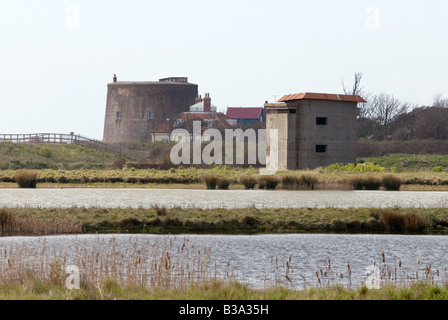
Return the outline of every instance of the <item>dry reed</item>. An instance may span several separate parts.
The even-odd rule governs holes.
[[[206,185],[207,189],[216,189],[217,184],[218,180],[218,177],[215,175],[211,175],[209,174],[204,176],[204,181]]]
[[[245,176],[240,177],[239,182],[244,185],[245,189],[249,190],[250,189],[254,189],[258,181],[257,180],[254,176],[249,175],[245,175]]]
[[[368,276],[365,270],[353,270],[350,261],[347,261],[345,269],[340,266],[337,268],[332,266],[330,259],[327,260],[327,265],[316,269],[314,271],[308,270],[314,279],[309,280],[302,274],[294,274],[293,269],[293,264],[290,257],[284,265],[279,266],[278,257],[271,257],[271,270],[273,274],[269,286],[296,288],[301,287],[303,291],[314,287],[321,288],[342,287],[350,290],[357,289],[362,289],[366,284]],[[376,276],[380,287],[390,285],[402,288],[406,288],[413,284],[422,283],[429,285],[443,285],[447,283],[447,272],[446,267],[444,272],[435,267],[431,264],[421,265],[420,259],[417,259],[416,270],[414,271],[410,268],[405,267],[400,259],[395,263],[388,263],[384,251],[379,254],[379,263],[373,261],[373,265],[377,268],[378,272]],[[364,280],[360,283],[353,283],[352,276],[353,272],[361,272],[365,274]]]
[[[48,219],[44,219],[40,217],[34,216],[17,217],[9,210],[3,207],[0,211],[0,236],[13,236],[18,235],[23,236],[27,236],[31,235],[36,236],[52,235],[57,234],[77,234],[82,232],[82,228],[80,223],[70,219],[56,218]]]
[[[27,244],[19,245],[3,245],[0,254],[0,285],[8,285],[30,283],[38,281],[45,284],[55,284],[64,285],[68,276],[65,272],[66,265],[76,265],[80,271],[81,286],[85,288],[95,288],[99,290],[112,282],[125,286],[136,286],[168,290],[185,290],[191,285],[215,279],[219,276],[218,272],[212,268],[209,249],[199,249],[186,237],[179,241],[174,237],[167,236],[162,240],[146,240],[142,242],[130,237],[128,245],[118,244],[116,238],[100,238],[94,243],[86,241],[82,246],[78,244],[69,252],[65,252],[56,245],[49,245],[46,238],[41,238],[32,247]],[[227,270],[228,279],[232,279],[231,272]]]
[[[14,176],[14,179],[20,188],[36,188],[37,185],[38,173],[37,171],[23,171],[25,172],[21,172]]]
[[[217,179],[217,185],[218,189],[225,190],[229,189],[230,183],[231,185],[231,180],[227,178],[221,177]]]

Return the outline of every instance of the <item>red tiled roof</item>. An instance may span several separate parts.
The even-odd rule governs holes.
[[[168,122],[165,122],[160,125],[155,129],[150,132],[152,133],[168,133],[172,131],[172,123],[170,121],[166,121]]]
[[[264,108],[252,107],[228,107],[227,110],[226,115],[228,118],[235,119],[259,119],[262,113]]]
[[[336,94],[316,93],[302,93],[298,94],[292,94],[283,96],[278,102],[283,102],[308,99],[313,100],[329,100],[334,101],[353,102],[357,102],[364,103],[366,102],[363,98],[358,95],[348,95]]]

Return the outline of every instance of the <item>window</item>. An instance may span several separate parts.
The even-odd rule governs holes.
[[[297,109],[289,109],[289,113],[292,114],[296,114],[297,113]]]
[[[327,151],[327,145],[316,145],[315,149],[316,151],[316,153],[326,153]]]
[[[316,120],[316,125],[327,125],[327,117],[317,117]]]

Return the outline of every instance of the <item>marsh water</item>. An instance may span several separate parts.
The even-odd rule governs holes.
[[[383,191],[295,191],[237,190],[212,190],[131,188],[121,189],[74,188],[52,189],[24,189],[13,188],[9,189],[0,189],[0,206],[7,207],[32,207],[47,208],[56,207],[60,208],[77,207],[103,207],[108,208],[119,207],[146,208],[155,206],[176,207],[217,208],[225,208],[229,209],[250,207],[263,208],[299,208],[303,207],[318,208],[333,207],[338,208],[361,207],[392,207],[396,206],[405,207],[446,207],[448,203],[448,192],[422,191],[401,191],[397,192]]]
[[[198,252],[210,252],[209,261],[218,277],[225,278],[231,277],[254,287],[262,288],[279,282],[297,289],[312,286],[322,286],[332,284],[341,284],[345,286],[358,286],[366,282],[367,268],[374,264],[386,273],[383,281],[408,282],[418,280],[445,281],[448,263],[448,236],[374,235],[287,234],[283,235],[182,235],[172,236],[179,247],[187,237]],[[124,189],[80,189],[76,188],[52,189],[11,189],[0,189],[0,207],[38,207],[42,208],[95,207],[111,208],[116,207],[152,207],[156,205],[168,207],[232,208],[256,207],[263,208],[335,207],[339,208],[358,207],[447,207],[448,192],[429,192],[343,191],[280,191],[246,190]],[[146,246],[152,242],[165,240],[169,236],[155,235],[73,235],[41,237],[10,237],[0,238],[0,248],[5,254],[18,247],[26,248],[26,259],[36,264],[41,263],[43,254],[47,255],[46,262],[59,256],[67,258],[66,264],[74,263],[71,259],[87,248],[99,252],[137,250],[135,246]],[[386,261],[382,261],[381,252],[385,253]],[[137,252],[144,252],[143,247]]]

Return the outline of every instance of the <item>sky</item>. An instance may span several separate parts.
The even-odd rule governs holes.
[[[390,94],[400,100],[419,105],[431,105],[437,93],[448,99],[448,0],[413,1],[313,0],[182,0],[146,1],[22,0],[1,0],[0,6],[0,133],[74,133],[102,141],[104,127],[107,87],[116,73],[119,81],[154,81],[166,77],[188,77],[189,82],[198,84],[199,94],[210,93],[214,105],[224,112],[228,106],[263,106],[265,101],[272,102],[287,94],[306,92],[343,93],[342,81],[350,88],[355,73],[363,73],[362,85],[367,92]]]

